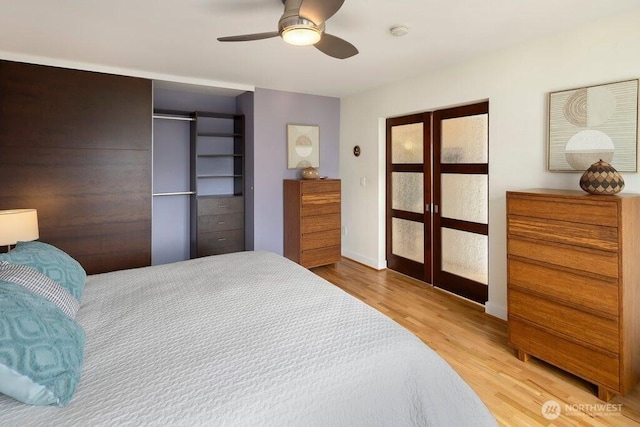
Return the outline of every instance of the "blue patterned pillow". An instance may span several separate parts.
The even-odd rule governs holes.
[[[49,277],[61,285],[80,302],[84,288],[86,277],[86,272],[78,262],[70,256],[61,250],[51,245],[37,241],[30,242],[18,242],[16,248],[7,253],[0,254],[0,261],[6,261],[15,264],[26,265],[35,269]]]
[[[84,330],[77,322],[66,315],[48,300],[27,290],[21,286],[0,280],[0,359],[0,392],[27,404],[64,406],[71,400],[81,375],[85,338]]]

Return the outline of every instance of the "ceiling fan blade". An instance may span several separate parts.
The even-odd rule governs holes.
[[[359,53],[358,49],[350,43],[338,37],[325,33],[324,33],[320,41],[314,45],[319,50],[328,55],[338,59],[346,59]]]
[[[340,9],[344,2],[344,0],[302,0],[299,9],[299,14],[300,16],[310,20],[317,25],[320,25],[332,16]]]
[[[233,36],[225,37],[221,37],[217,38],[218,41],[225,42],[230,42],[249,41],[265,39],[279,36],[280,35],[278,31],[270,32],[252,34]]]

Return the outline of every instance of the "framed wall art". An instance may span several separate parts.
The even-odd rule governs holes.
[[[549,171],[584,171],[597,161],[604,160],[621,172],[637,172],[638,116],[638,79],[549,93],[548,166]]]
[[[319,126],[315,125],[287,124],[287,142],[288,164],[288,169],[298,169],[310,167],[319,168]]]

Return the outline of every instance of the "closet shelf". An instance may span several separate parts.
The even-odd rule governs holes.
[[[243,134],[234,133],[230,133],[210,132],[207,132],[203,133],[198,133],[197,136],[200,137],[228,137],[226,138],[241,137],[242,135]]]
[[[222,158],[233,157],[242,158],[244,154],[198,154],[197,157],[208,158]]]
[[[212,175],[204,174],[202,175],[197,175],[197,178],[241,178],[244,176],[242,175]]]

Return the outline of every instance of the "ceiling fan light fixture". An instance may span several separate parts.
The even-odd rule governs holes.
[[[329,56],[338,59],[346,59],[358,54],[358,49],[347,41],[325,32],[325,22],[339,10],[345,0],[282,0],[284,11],[278,22],[278,30],[264,33],[257,33],[226,37],[219,37],[217,41],[226,42],[249,41],[267,39],[280,36],[287,44],[302,46],[314,45],[316,49]]]
[[[284,41],[291,45],[302,46],[312,45],[320,41],[322,34],[318,28],[312,26],[300,25],[301,26],[296,25],[294,26],[290,26],[283,29],[281,35]]]

